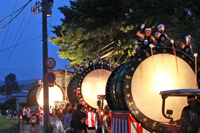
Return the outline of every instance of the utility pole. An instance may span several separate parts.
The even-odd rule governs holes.
[[[67,84],[68,86],[67,81],[67,65],[65,65],[65,100],[69,100],[67,98]]]
[[[48,50],[47,52],[48,47],[47,44],[48,46],[47,39],[47,15],[46,10],[45,12],[43,9],[42,14],[42,28],[43,40],[42,38],[43,42],[43,95],[44,101],[43,99],[44,107],[44,133],[49,133],[49,105],[49,92],[47,83],[45,79],[45,78],[47,71],[46,62],[45,64],[47,57],[48,59]],[[42,0],[42,10],[46,5],[46,0]]]
[[[49,92],[48,85],[45,79],[47,72],[46,59],[47,61],[48,55],[48,51],[47,34],[47,16],[51,16],[51,7],[53,3],[53,0],[42,0],[42,3],[38,2],[36,2],[35,6],[30,10],[35,13],[34,14],[34,15],[42,12],[42,32],[43,36],[42,40],[43,44],[43,91],[44,115],[44,133],[49,133]]]

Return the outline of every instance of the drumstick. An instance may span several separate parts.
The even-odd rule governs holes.
[[[152,44],[149,44],[149,46],[151,49],[151,54],[153,57],[153,48],[156,47]],[[156,75],[156,73],[154,63],[153,58],[152,56],[153,67],[155,75]]]
[[[179,73],[178,70],[178,64],[177,60],[176,51],[174,45],[174,41],[172,44],[174,52],[176,63],[177,71],[177,75]]]
[[[197,59],[198,53],[194,53],[195,61],[195,71],[196,83],[197,88],[198,87],[197,74]]]
[[[145,23],[146,25],[147,20],[145,20],[144,25],[145,27]],[[143,28],[141,28],[140,31],[141,32]]]
[[[174,45],[174,40],[172,44],[173,48],[175,57],[177,70],[177,73],[179,73],[178,70],[178,64],[177,60],[176,51]],[[165,33],[165,37],[169,40],[171,41],[173,39],[170,39]]]

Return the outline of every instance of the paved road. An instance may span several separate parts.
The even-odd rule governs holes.
[[[34,132],[31,131],[32,128],[31,124],[22,123],[21,126],[21,128],[20,133],[39,133],[43,133],[43,126],[39,125],[35,125],[35,128]],[[89,132],[87,133],[95,133],[95,130],[91,129],[87,131]]]
[[[21,127],[20,133],[39,133],[43,133],[43,126],[39,125],[35,125],[35,129],[34,132],[31,131],[32,127],[32,125],[30,124],[23,123],[22,122]]]

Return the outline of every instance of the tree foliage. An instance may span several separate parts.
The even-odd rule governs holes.
[[[10,98],[10,99],[5,101],[5,102],[1,104],[0,109],[3,110],[7,110],[8,109],[12,110],[16,110],[16,98]]]
[[[200,42],[199,38],[200,30],[199,32],[200,12],[200,1],[196,0],[173,0],[175,1],[167,0],[108,0],[77,0],[75,1],[70,1],[70,7],[64,6],[59,8],[60,12],[64,14],[65,18],[61,19],[62,23],[63,24],[52,27],[55,29],[51,32],[55,33],[55,36],[50,38],[53,44],[59,46],[60,48],[58,52],[60,57],[70,60],[70,66],[72,67],[82,62],[86,62],[86,55],[92,56],[94,58],[97,53],[102,56],[110,52],[108,55],[111,59],[112,63],[116,62],[121,63],[127,62],[135,52],[136,44],[138,38],[135,33],[140,29],[140,25],[146,22],[146,27],[151,27],[153,30],[153,36],[157,29],[157,25],[161,23],[165,25],[168,36],[174,39],[177,46],[182,41],[186,35],[190,34],[193,38],[192,40],[194,44],[198,44]],[[198,45],[195,46],[196,52],[198,52]]]
[[[20,90],[20,89],[17,82],[16,75],[11,73],[9,74],[5,77],[5,82],[4,80],[5,86],[4,88],[6,88],[6,91],[5,89],[6,93],[6,94],[10,94],[19,92]]]

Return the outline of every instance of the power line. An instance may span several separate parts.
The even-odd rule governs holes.
[[[3,41],[3,43],[1,47],[2,50],[3,47],[7,36],[10,26],[9,24],[7,31],[6,30],[6,34],[5,37]],[[13,13],[16,7],[17,3],[17,1],[19,0],[17,0],[15,4],[15,6],[13,11]],[[12,21],[12,18],[11,19]]]
[[[13,66],[19,57],[19,55],[22,53],[23,47],[24,49],[26,42],[21,50],[21,53],[20,51],[17,57],[13,63],[12,66]],[[36,20],[35,23],[33,27],[32,26],[32,31],[34,28],[36,23],[37,23],[38,19],[37,18],[37,22]],[[29,32],[29,37],[31,34],[31,32]]]
[[[6,48],[2,50],[0,50],[0,52],[8,50],[15,47],[23,44],[37,39],[42,37],[42,35],[39,36],[34,38],[21,43],[19,43],[13,46]]]
[[[9,18],[10,17],[23,8],[24,8],[25,5],[23,6],[16,11],[12,13],[12,14],[5,18],[0,21],[1,22],[2,22]]]
[[[22,24],[24,21],[26,15],[28,11],[28,8],[22,20],[17,32],[14,38],[12,44],[11,42],[11,47],[13,43],[14,45],[14,42],[18,34],[19,32],[20,34],[19,30],[20,31]],[[9,49],[6,54],[2,60],[1,59],[0,64],[1,62],[6,59],[6,60],[6,63],[14,51],[15,50],[15,46],[14,48],[10,54],[7,59],[6,58],[7,53],[8,55]],[[24,31],[23,31],[20,37],[20,39],[19,37],[17,44],[21,38],[24,32]],[[25,30],[26,29],[26,25],[24,29]],[[29,19],[28,21],[30,20],[30,16]],[[28,23],[28,22],[27,22],[27,23]]]
[[[15,17],[4,26],[0,29],[0,32],[2,30],[7,26],[20,14],[25,8],[32,0],[30,0],[21,10]]]

